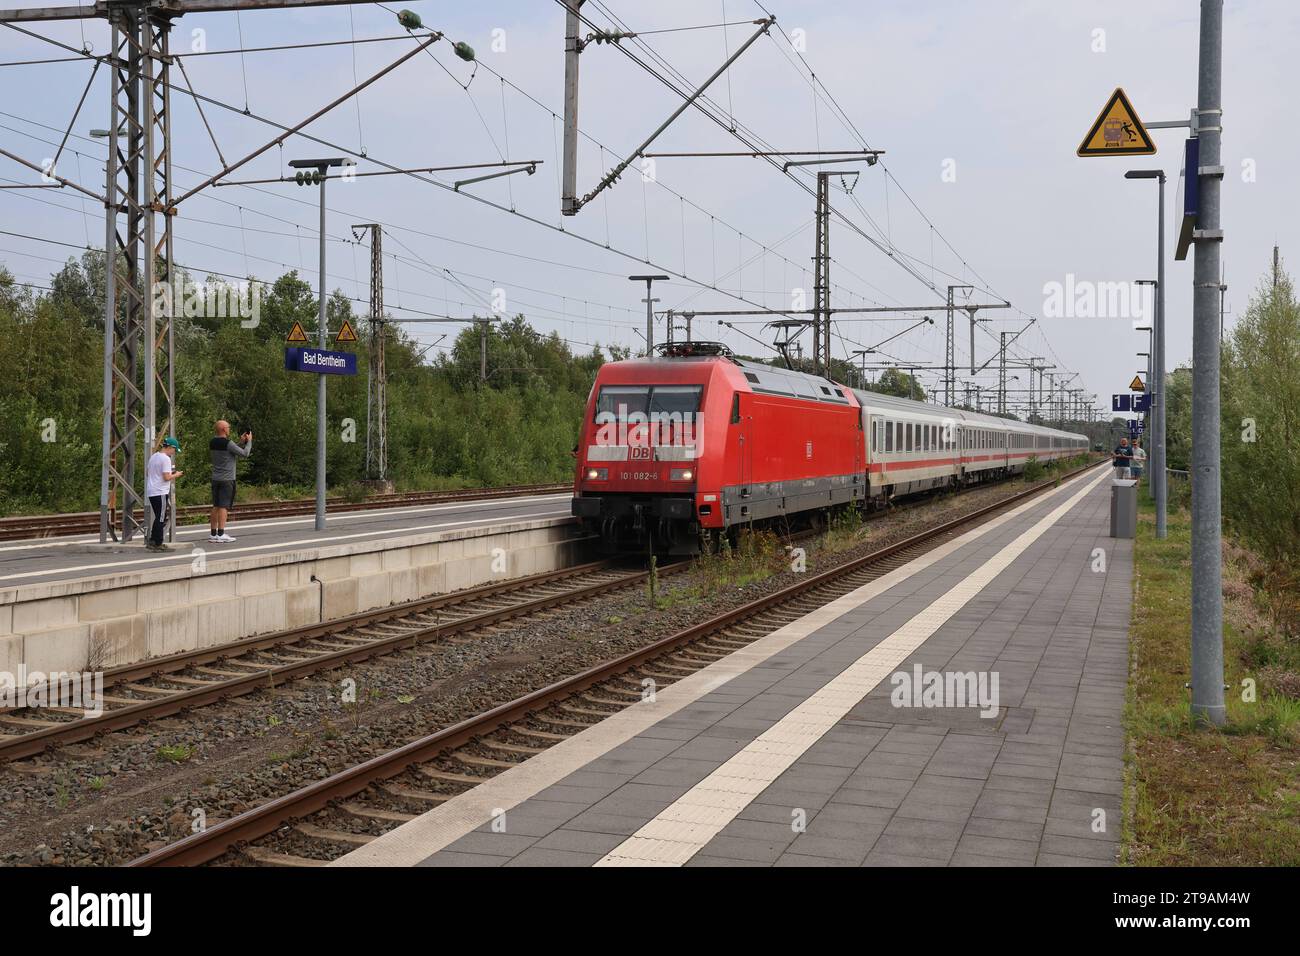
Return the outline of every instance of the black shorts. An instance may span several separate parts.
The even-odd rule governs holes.
[[[230,509],[234,504],[236,492],[236,482],[232,480],[215,480],[211,482],[212,488],[212,507]]]

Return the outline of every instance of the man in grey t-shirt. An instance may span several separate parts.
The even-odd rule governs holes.
[[[210,541],[216,543],[228,543],[237,540],[226,533],[226,521],[229,509],[233,507],[236,488],[236,459],[249,457],[252,446],[252,431],[247,431],[241,436],[244,442],[242,446],[229,438],[230,426],[226,420],[220,420],[215,423],[215,437],[209,442],[212,468],[212,505],[210,521]]]

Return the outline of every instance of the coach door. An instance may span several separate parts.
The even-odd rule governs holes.
[[[748,501],[752,493],[753,467],[752,412],[751,401],[752,395],[736,391],[733,395],[731,418],[729,428],[736,444],[733,453],[737,462],[737,474],[740,502],[740,509],[730,517],[734,520],[738,520],[742,517],[747,517]]]

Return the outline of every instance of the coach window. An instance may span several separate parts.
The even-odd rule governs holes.
[[[891,453],[894,451],[894,438],[893,423],[890,421],[885,421],[885,451]]]
[[[740,422],[740,393],[733,393],[730,417],[730,423],[735,424]]]
[[[900,422],[894,422],[895,432],[895,451],[900,452],[903,450],[903,424]]]
[[[904,423],[904,444],[902,450],[908,452],[912,451],[912,424],[909,422]]]

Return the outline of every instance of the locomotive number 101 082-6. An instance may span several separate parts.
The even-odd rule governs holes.
[[[658,472],[649,472],[643,471],[633,472],[625,471],[620,474],[621,480],[635,480],[639,481],[646,480],[651,481],[658,480],[659,476]]]

